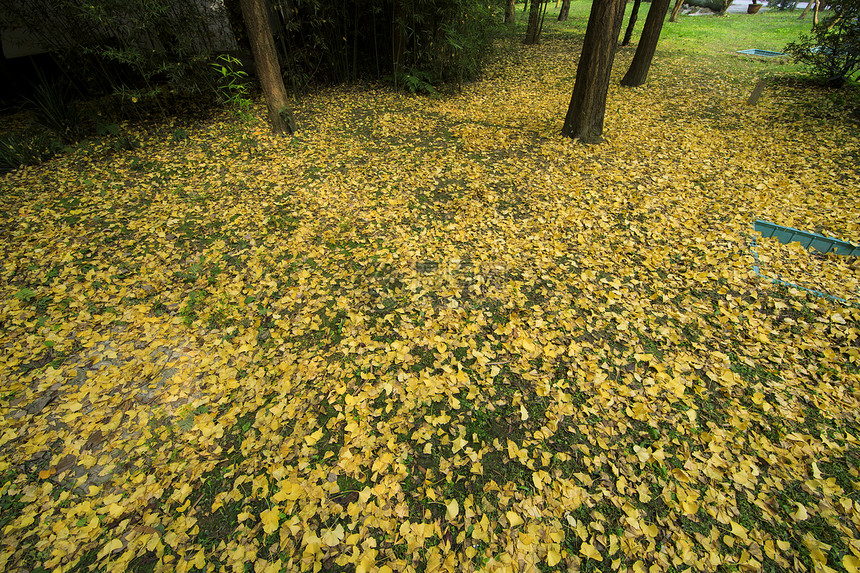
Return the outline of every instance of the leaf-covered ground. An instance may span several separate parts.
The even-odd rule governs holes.
[[[297,110],[298,136],[279,139],[226,118],[140,132],[141,149],[118,152],[95,146],[7,175],[0,183],[2,269],[0,439],[0,569],[8,571],[76,570],[383,571],[856,571],[860,562],[860,312],[857,262],[814,254],[758,238],[760,277],[753,271],[752,220],[759,219],[860,241],[860,133],[840,94],[772,82],[757,107],[743,105],[756,80],[740,55],[708,61],[673,50],[660,52],[646,88],[617,87],[633,49],[620,51],[608,104],[606,144],[585,147],[558,136],[570,95],[582,29],[549,34],[542,46],[525,48],[512,38],[485,79],[446,99],[410,98],[371,86],[334,89],[309,96]],[[847,305],[777,285],[768,276],[847,299]]]

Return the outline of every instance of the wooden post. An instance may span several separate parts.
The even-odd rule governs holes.
[[[760,79],[755,86],[747,102],[748,106],[749,105],[755,106],[760,98],[766,85],[766,81],[764,79]]]

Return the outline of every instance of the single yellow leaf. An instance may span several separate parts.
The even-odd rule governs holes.
[[[743,526],[739,524],[733,520],[731,520],[731,526],[732,534],[742,539],[747,540],[748,530]]]
[[[580,549],[580,553],[586,557],[601,562],[603,561],[603,557],[600,553],[594,546],[587,542],[583,542]]]
[[[510,523],[510,527],[516,527],[524,523],[523,519],[514,511],[506,511],[506,517]]]
[[[317,431],[305,437],[305,441],[308,446],[313,446],[321,439],[323,435],[323,429],[318,429]]]
[[[547,563],[551,567],[557,565],[561,560],[561,554],[557,551],[553,549],[548,550],[546,559]]]
[[[275,508],[262,511],[260,515],[260,519],[263,525],[264,533],[269,534],[273,533],[278,529],[279,521],[279,512],[277,507]]]
[[[108,506],[109,516],[110,514],[111,518],[116,519],[120,517],[125,511],[124,507],[116,503],[113,503]]]
[[[692,498],[686,498],[681,504],[682,509],[685,515],[695,515],[698,511],[699,508],[697,503]]]
[[[809,517],[805,506],[800,503],[795,502],[796,507],[796,511],[790,515],[797,521],[804,521]]]
[[[860,559],[853,555],[848,554],[844,556],[842,562],[844,567],[848,573],[858,573],[860,570]]]
[[[446,506],[446,520],[450,521],[456,518],[459,513],[459,505],[456,499],[449,502]]]
[[[356,545],[359,541],[361,537],[359,533],[353,533],[346,537],[345,542],[348,545]]]
[[[338,524],[335,528],[321,530],[321,534],[320,538],[322,542],[331,547],[337,546],[343,539],[345,534],[344,528],[342,524]]]
[[[100,550],[98,554],[98,558],[100,559],[109,554],[122,548],[123,545],[120,539],[114,539],[109,542]]]

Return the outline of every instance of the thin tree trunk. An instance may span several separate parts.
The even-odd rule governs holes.
[[[571,0],[562,0],[561,8],[558,16],[557,21],[562,22],[567,20],[569,16],[569,12]]]
[[[602,139],[606,102],[611,71],[616,49],[617,40],[623,20],[626,0],[595,0],[592,5],[584,42],[578,66],[573,93],[562,131],[563,136],[578,138],[584,143],[599,143]]]
[[[634,0],[634,2],[629,21],[625,33],[621,46],[625,46],[629,45],[632,38],[633,31],[638,17],[638,12],[641,4],[641,0]]]
[[[546,0],[543,5],[543,9],[540,16],[540,22],[537,34],[537,38],[539,39],[542,33],[543,26],[545,19],[546,13],[548,9],[549,0]]]
[[[677,22],[677,17],[684,3],[684,0],[676,0],[675,4],[672,11],[669,21],[672,22]]]
[[[507,0],[506,5],[504,19],[504,24],[515,24],[516,18],[516,8],[515,4],[516,0]]]
[[[529,0],[524,0],[523,14],[524,13],[528,10],[529,3]]]
[[[654,55],[668,8],[670,0],[652,0],[643,30],[634,57],[628,70],[621,82],[625,86],[635,87],[645,83]]]
[[[803,20],[806,16],[810,10],[814,3],[810,0],[807,4],[803,11],[798,19]]]
[[[393,61],[393,73],[395,85],[395,89],[397,89],[398,83],[403,73],[404,59],[407,39],[404,18],[403,8],[401,0],[394,0],[393,17],[392,23],[393,29],[392,37]]]
[[[286,132],[292,134],[295,130],[295,126],[282,77],[267,12],[262,0],[240,0],[240,5],[256,67],[256,72],[262,88],[267,105],[272,131],[277,134]]]
[[[539,42],[540,30],[541,10],[543,2],[542,0],[532,0],[529,15],[528,25],[524,44],[536,44]]]
[[[817,26],[819,22],[819,20],[820,0],[815,0],[814,8],[813,13],[813,28]]]

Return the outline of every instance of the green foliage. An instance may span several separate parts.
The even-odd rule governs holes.
[[[769,8],[774,9],[778,11],[792,11],[796,8],[797,4],[797,0],[769,0],[767,4]]]
[[[390,0],[360,0],[350,3],[322,3],[318,0],[296,0],[287,11],[280,3],[273,8],[279,24],[276,31],[276,45],[287,68],[286,76],[296,90],[311,82],[345,82],[364,76],[387,78],[410,91],[428,93],[427,85],[437,85],[443,82],[459,82],[477,77],[486,61],[501,18],[502,3],[498,0],[399,0],[396,12]],[[400,72],[393,76],[395,56],[393,49],[395,33],[400,34],[404,42]]]
[[[414,69],[403,75],[398,83],[406,88],[410,92],[414,94],[426,94],[435,93],[436,90],[430,82],[431,78],[429,74],[419,69]]]
[[[172,143],[178,143],[185,140],[189,137],[188,131],[182,128],[176,128],[172,134],[171,139]]]
[[[228,101],[240,117],[247,116],[246,78],[235,60],[224,56],[213,66],[214,53],[247,46],[241,15],[219,3],[200,3],[196,0],[90,0],[83,4],[74,0],[56,0],[47,15],[43,0],[0,0],[0,10],[11,26],[25,30],[29,36],[48,48],[71,77],[85,79],[86,95],[113,94],[121,104],[120,113],[145,116],[140,103],[145,103],[166,117],[168,97],[204,94],[204,99]],[[391,77],[410,91],[429,92],[428,86],[477,78],[486,61],[503,10],[502,0],[362,0],[328,3],[321,0],[295,0],[270,3],[274,37],[287,85],[297,93],[311,84],[350,82],[362,77]],[[403,41],[403,51],[395,58],[393,51],[395,31]],[[238,47],[224,30],[229,24],[238,39]],[[410,78],[401,77],[406,69]]]
[[[108,140],[108,144],[114,151],[127,150],[133,150],[140,147],[140,142],[132,135],[121,133],[119,125],[115,123],[109,124],[101,124],[97,126],[97,135]]]
[[[83,132],[83,119],[78,110],[76,99],[69,84],[55,79],[50,79],[40,74],[41,83],[36,87],[33,97],[24,99],[35,115],[37,123],[51,130],[65,143],[72,143],[79,140]]]
[[[732,4],[734,0],[688,0],[688,5],[703,7],[710,9],[720,14],[724,14]]]
[[[860,73],[860,0],[841,0],[832,5],[833,13],[814,28],[810,34],[803,35],[798,41],[789,43],[784,50],[791,55],[795,61],[807,67],[816,79],[828,86],[838,88]]]
[[[407,4],[406,24],[410,41],[409,51],[411,75],[415,76],[417,71],[423,71],[432,83],[451,81],[459,82],[476,78],[486,61],[499,20],[500,7],[474,0],[438,0],[432,2],[414,0]]]
[[[225,41],[218,36],[223,26],[222,9],[213,3],[205,3],[205,7],[194,0],[89,0],[85,4],[72,0],[58,0],[51,2],[49,12],[46,3],[39,0],[0,0],[0,11],[9,25],[24,30],[28,36],[52,52],[71,77],[86,78],[86,88],[93,94],[115,93],[130,85],[150,95],[214,93],[214,78],[208,65],[212,51]],[[153,86],[167,86],[166,90],[156,90]]]
[[[247,81],[248,74],[243,70],[241,61],[234,56],[227,54],[222,54],[211,65],[219,75],[218,94],[221,102],[231,108],[235,116],[243,121],[250,121],[250,110],[252,102],[249,97],[249,89]]]
[[[60,142],[53,138],[43,131],[31,131],[20,134],[14,133],[0,137],[0,173],[12,170],[21,166],[38,164],[54,155],[61,147]]]

